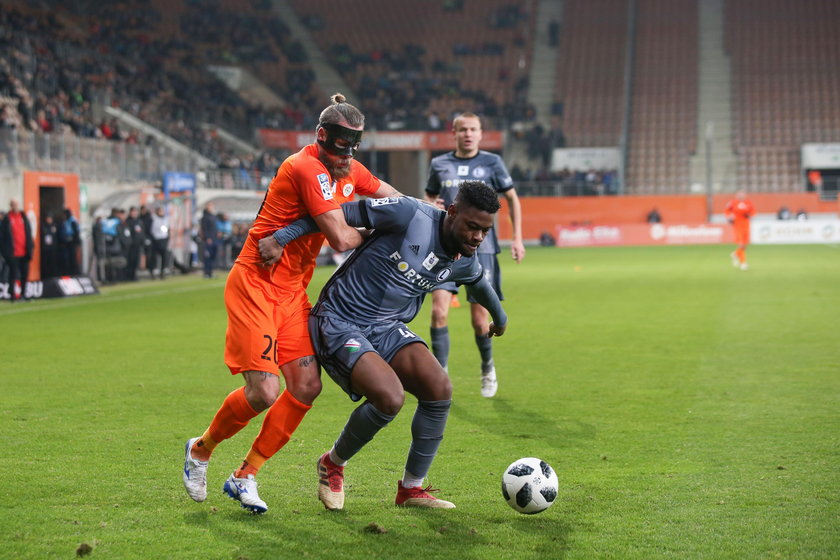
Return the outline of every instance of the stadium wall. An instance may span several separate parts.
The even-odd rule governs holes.
[[[558,226],[571,226],[584,224],[599,225],[623,225],[644,224],[648,213],[654,208],[658,209],[664,224],[702,224],[710,221],[707,215],[707,197],[703,195],[675,195],[667,196],[556,197],[521,197],[523,216],[523,239],[536,241],[544,231],[554,235]],[[755,205],[757,214],[776,214],[780,207],[787,206],[793,214],[802,209],[811,214],[840,216],[840,201],[821,201],[817,193],[750,193],[749,198]],[[503,208],[499,211],[498,234],[502,241],[511,240],[511,229],[507,206],[503,199]],[[734,196],[730,193],[714,195],[712,202],[712,214],[723,215],[725,203]]]

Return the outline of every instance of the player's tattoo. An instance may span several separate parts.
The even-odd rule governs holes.
[[[310,356],[306,356],[302,358],[300,358],[299,362],[299,366],[302,367],[307,367],[311,365],[311,364],[315,362],[315,357],[311,355]]]

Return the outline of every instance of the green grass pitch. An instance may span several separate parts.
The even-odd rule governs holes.
[[[840,248],[829,246],[752,246],[749,272],[732,269],[726,246],[573,249],[531,248],[520,266],[501,254],[509,331],[493,343],[501,387],[494,400],[479,397],[478,360],[466,307],[451,310],[453,406],[444,442],[430,475],[441,496],[458,504],[450,511],[403,510],[393,506],[396,482],[402,473],[414,403],[410,396],[401,415],[348,465],[346,511],[326,512],[316,498],[315,461],[334,441],[353,405],[326,376],[322,395],[289,444],[260,471],[260,492],[271,508],[266,516],[253,517],[221,493],[222,482],[244,457],[261,424],[261,417],[216,450],[209,472],[209,498],[201,505],[188,499],[180,482],[184,442],[203,431],[224,396],[242,382],[228,373],[222,359],[225,324],[223,281],[186,277],[105,288],[99,296],[0,306],[0,467],[5,476],[0,498],[0,558],[75,558],[80,544],[92,547],[87,558],[260,559],[286,558],[633,559],[668,558],[840,558]],[[557,504],[540,515],[524,516],[507,507],[500,494],[500,474],[509,463],[522,456],[540,456],[556,469],[561,484]],[[411,327],[427,339],[429,303]],[[313,295],[331,272],[326,267],[315,274]]]

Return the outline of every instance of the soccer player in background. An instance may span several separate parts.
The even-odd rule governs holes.
[[[241,374],[245,385],[227,395],[203,435],[187,440],[183,477],[184,486],[192,499],[200,502],[206,500],[206,472],[212,452],[219,443],[235,435],[262,411],[268,409],[260,431],[243,462],[224,483],[223,491],[253,513],[265,513],[268,505],[259,498],[255,476],[266,461],[285,445],[321,390],[320,376],[307,328],[310,304],[305,290],[314,272],[315,261],[325,238],[335,250],[344,251],[361,243],[361,234],[346,223],[339,203],[352,199],[355,193],[376,197],[400,196],[393,187],[377,178],[353,157],[360,144],[365,116],[340,94],[335,94],[330,105],[320,115],[316,141],[285,160],[272,180],[246,241],[227,278],[224,297],[228,316],[224,361],[232,374]],[[303,216],[312,216],[323,233],[288,244],[280,258],[266,259],[260,255],[260,240],[276,244],[271,238],[271,233]],[[283,373],[286,389],[280,394],[279,371]]]
[[[426,294],[444,281],[467,285],[469,295],[488,309],[494,321],[481,336],[502,336],[508,319],[475,253],[491,229],[500,204],[495,190],[480,181],[464,182],[454,202],[445,211],[408,196],[342,204],[348,224],[376,231],[352,254],[326,284],[310,314],[309,327],[318,359],[331,378],[355,401],[367,399],[353,411],[333,447],[318,460],[319,498],[330,511],[344,508],[344,465],[394,419],[404,404],[406,391],[418,399],[411,427],[412,438],[402,480],[398,482],[395,504],[403,507],[453,508],[455,504],[432,496],[433,489],[422,487],[442,439],[451,403],[452,386],[449,377],[425,343],[406,326],[418,314]],[[315,227],[313,220],[301,220],[275,233],[274,238],[281,245]]]
[[[752,202],[746,198],[746,194],[744,190],[740,190],[736,192],[736,197],[728,202],[725,207],[725,216],[729,223],[733,225],[735,242],[737,246],[736,250],[730,254],[734,266],[747,271],[748,267],[745,250],[750,241],[750,218],[756,213]]]
[[[517,264],[526,255],[522,239],[522,219],[521,206],[511,178],[501,158],[497,155],[480,149],[482,130],[480,117],[472,113],[463,113],[453,120],[453,133],[455,141],[455,150],[432,159],[425,191],[427,200],[447,208],[454,202],[460,184],[468,180],[476,180],[484,182],[506,198],[512,223],[513,238],[511,248],[511,256]],[[457,294],[457,288],[450,282],[441,284],[432,295],[431,339],[432,351],[443,367],[447,371],[450,346],[448,326],[448,314],[453,294]],[[495,395],[498,385],[490,338],[483,336],[489,324],[487,310],[470,298],[471,318],[476,343],[481,357],[481,395],[489,398]],[[497,255],[501,252],[495,228],[491,228],[486,239],[479,248],[478,255],[486,276],[500,300],[504,300],[501,289],[501,276]]]

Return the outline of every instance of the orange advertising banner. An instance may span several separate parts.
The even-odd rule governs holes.
[[[373,150],[386,151],[418,151],[422,150],[437,151],[445,151],[453,148],[454,143],[452,132],[434,131],[435,132],[418,131],[366,131],[363,137],[361,149],[365,151]],[[281,149],[296,151],[315,141],[315,131],[297,131],[270,129],[259,129],[259,135],[264,147],[271,149]],[[502,149],[504,145],[503,135],[501,131],[483,131],[481,146],[485,150],[497,151]]]

